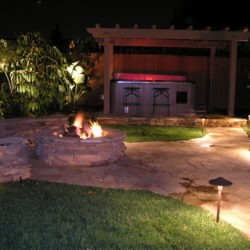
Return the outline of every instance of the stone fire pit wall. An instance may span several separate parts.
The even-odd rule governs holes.
[[[104,136],[96,138],[91,138],[83,139],[71,137],[61,137],[53,135],[53,131],[43,131],[37,134],[36,139],[36,153],[39,159],[43,161],[43,162],[52,166],[63,166],[84,167],[88,167],[102,165],[115,162],[124,156],[126,147],[125,148],[124,139],[126,134],[120,131],[112,130],[104,130]]]
[[[26,179],[30,177],[31,173],[31,164],[29,159],[30,157],[30,152],[28,146],[27,147],[28,142],[26,139],[19,137],[7,137],[5,138],[0,138],[0,182],[16,181],[22,179]]]

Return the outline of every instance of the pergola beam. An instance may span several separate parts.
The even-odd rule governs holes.
[[[140,38],[111,38],[112,42],[115,46],[138,47],[163,47],[184,48],[210,48],[214,47],[221,48],[225,48],[228,44],[229,46],[229,42],[223,41],[212,41],[192,40],[188,40],[166,39],[162,39]],[[96,41],[98,41],[99,46],[104,46],[104,39],[100,39]]]
[[[233,40],[242,41],[248,41],[250,32],[238,31],[216,30],[217,31],[205,30],[188,30],[190,29],[185,30],[163,29],[149,29],[129,28],[131,29],[125,28],[102,28],[99,27],[95,28],[88,28],[87,31],[91,33],[94,37],[99,38],[103,37],[107,33],[111,39],[118,38],[124,38],[135,39],[133,38],[142,39],[166,39],[189,40],[212,41],[229,41]]]

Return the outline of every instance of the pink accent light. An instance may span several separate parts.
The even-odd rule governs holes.
[[[134,80],[145,81],[185,81],[187,80],[186,76],[182,75],[177,75],[159,74],[152,74],[134,73],[114,73],[114,79],[117,80]]]

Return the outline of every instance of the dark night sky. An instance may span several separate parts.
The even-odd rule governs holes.
[[[176,28],[184,28],[193,23],[194,28],[199,29],[209,25],[214,29],[221,29],[225,26],[229,26],[232,29],[239,29],[250,25],[250,16],[248,9],[245,5],[245,1],[239,0],[233,3],[228,3],[220,2],[225,6],[217,6],[217,1],[212,1],[208,2],[192,0],[152,0],[149,4],[147,0],[144,4],[142,0],[113,1],[111,0],[70,0],[66,1],[62,0],[25,0],[21,1],[14,0],[5,2],[6,7],[1,7],[1,19],[0,38],[13,38],[18,34],[30,31],[38,31],[47,36],[59,25],[64,38],[82,38],[86,27],[94,27],[97,22],[103,27],[114,27],[117,23],[122,27],[129,28],[136,24],[142,28],[150,28],[152,24],[156,24],[158,28],[166,28],[175,23]]]

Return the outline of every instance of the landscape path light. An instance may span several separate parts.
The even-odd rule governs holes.
[[[209,180],[209,183],[218,187],[218,196],[217,207],[217,211],[216,222],[219,222],[220,215],[220,211],[221,195],[223,187],[224,186],[228,186],[232,185],[232,182],[223,178],[224,177],[217,177],[219,178]]]
[[[202,135],[204,135],[204,129],[206,118],[207,117],[203,116],[201,117],[202,127]]]

